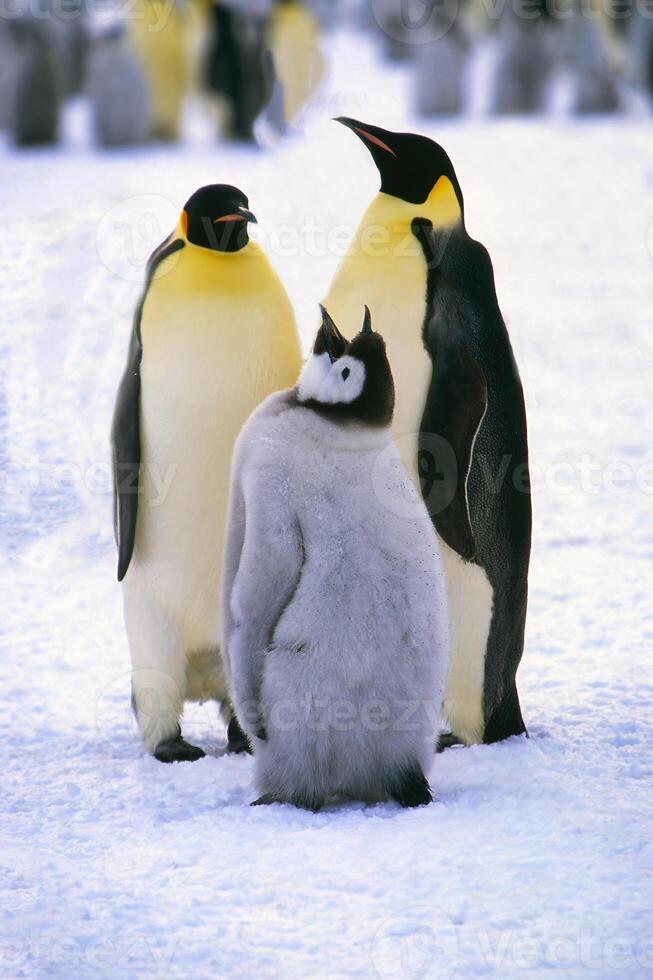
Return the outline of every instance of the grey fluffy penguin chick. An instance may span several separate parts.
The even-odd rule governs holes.
[[[527,114],[544,112],[547,106],[554,62],[552,54],[552,39],[548,21],[543,12],[534,20],[523,15],[524,1],[520,0],[515,9],[506,9],[499,27],[500,54],[496,68],[496,75],[491,109],[498,114]]]
[[[469,40],[464,28],[456,18],[456,7],[448,14],[446,5],[437,22],[439,36],[430,42],[416,46],[416,70],[415,83],[417,111],[423,116],[435,115],[460,114],[464,109],[465,71],[470,47]]]
[[[653,21],[644,15],[641,8],[635,7],[629,22],[627,37],[632,65],[632,77],[635,84],[646,91],[649,96],[653,96]]]
[[[443,565],[436,535],[424,504],[400,459],[390,433],[395,388],[382,337],[373,331],[367,309],[363,329],[349,344],[325,311],[313,350],[295,388],[272,395],[253,413],[241,432],[234,453],[223,584],[224,650],[234,709],[254,748],[258,803],[284,802],[317,811],[333,796],[373,803],[393,799],[406,808],[433,800],[427,778],[438,736],[448,651],[448,615]]]
[[[12,115],[13,90],[15,71],[15,61],[16,57],[15,44],[10,25],[0,19],[0,130],[5,129],[10,123]]]
[[[16,43],[16,60],[10,126],[14,142],[20,146],[54,143],[58,134],[61,88],[51,26],[48,22],[26,14],[11,23],[11,27]]]
[[[568,15],[560,24],[560,39],[557,50],[558,59],[570,74],[572,81],[572,97],[570,101],[570,112],[577,115],[601,114],[616,112],[621,108],[620,81],[610,65],[609,47],[604,31],[598,21],[587,16],[587,11],[576,5],[568,11]]]
[[[150,107],[146,81],[137,57],[131,47],[125,23],[115,20],[102,28],[93,38],[88,63],[88,94],[90,98],[93,128],[96,141],[103,147],[114,147],[143,144],[147,139],[150,126]]]

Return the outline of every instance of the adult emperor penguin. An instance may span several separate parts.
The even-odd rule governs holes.
[[[394,399],[393,380],[382,337],[373,331],[368,310],[360,333],[348,344],[325,310],[314,348],[295,388],[270,396],[243,428],[235,449],[223,586],[224,648],[235,709],[254,746],[259,803],[286,802],[316,810],[333,796],[376,802],[391,799],[408,808],[432,801],[427,777],[439,733],[447,654],[447,607],[445,578],[436,533],[393,443],[390,428]],[[408,493],[416,504],[410,518],[402,511]]]
[[[113,147],[142,144],[147,140],[150,123],[150,107],[145,76],[129,42],[126,25],[117,18],[108,24],[97,26],[92,35],[87,70],[87,87],[95,138],[102,147]]]
[[[531,526],[526,423],[523,393],[506,328],[498,306],[491,261],[485,248],[469,236],[465,228],[463,194],[452,163],[443,148],[424,136],[392,132],[349,118],[338,119],[363,141],[380,171],[381,189],[364,214],[349,253],[339,266],[324,304],[347,332],[363,301],[368,303],[377,326],[385,337],[397,392],[394,431],[407,466],[420,480],[427,505],[443,545],[450,606],[451,654],[444,710],[454,743],[494,742],[525,731],[516,686],[516,672],[523,652]]]
[[[226,184],[202,187],[187,201],[175,230],[150,258],[144,295],[136,311],[126,369],[119,389],[112,432],[115,485],[115,526],[119,551],[118,578],[123,584],[125,622],[131,654],[133,705],[145,747],[161,761],[195,760],[205,753],[182,739],[179,722],[185,700],[219,700],[230,718],[219,646],[220,577],[232,447],[240,429],[252,410],[269,394],[294,382],[302,361],[293,312],[285,290],[261,248],[248,238],[248,223],[256,220],[242,191]],[[230,749],[244,748],[244,737],[232,717],[229,726]]]
[[[191,48],[191,33],[194,25],[190,5],[182,0],[134,0],[127,20],[130,30],[130,39],[142,67],[147,82],[151,116],[151,134],[153,138],[164,141],[173,141],[179,138],[184,102],[188,93],[192,77],[190,60]]]

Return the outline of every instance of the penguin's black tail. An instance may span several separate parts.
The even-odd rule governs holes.
[[[522,715],[516,686],[514,682],[506,691],[501,701],[492,713],[486,723],[483,740],[484,744],[491,744],[516,735],[528,734]]]

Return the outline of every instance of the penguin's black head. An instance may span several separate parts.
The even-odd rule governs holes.
[[[317,334],[313,349],[301,373],[297,388],[298,401],[334,419],[357,422],[373,426],[388,426],[392,420],[395,396],[393,379],[383,338],[372,329],[370,312],[366,306],[362,330],[350,343],[344,338],[326,310],[322,307],[322,322]]]
[[[248,208],[248,200],[244,193],[234,186],[223,184],[203,186],[189,198],[184,207],[183,218],[185,222],[185,231],[188,241],[201,247],[221,252],[235,252],[247,245],[249,239],[247,229],[248,222],[257,222],[256,216]]]
[[[381,180],[380,190],[384,193],[415,205],[425,203],[442,177],[450,181],[462,215],[464,211],[463,195],[452,163],[447,153],[439,144],[428,138],[417,134],[392,132],[348,117],[338,117],[336,121],[350,129],[359,137],[371,154],[379,172]]]

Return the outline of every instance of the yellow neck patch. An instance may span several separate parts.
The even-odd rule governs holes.
[[[453,186],[448,177],[442,176],[437,182],[423,205],[413,205],[417,210],[421,209],[422,216],[429,218],[433,223],[434,227],[447,227],[460,223],[462,218],[461,209]]]
[[[443,176],[437,182],[426,201],[420,204],[414,204],[381,192],[372,201],[362,219],[349,254],[359,254],[375,258],[402,255],[421,255],[421,248],[412,232],[411,223],[417,217],[429,219],[437,230],[458,225],[462,219],[461,209],[451,181]]]

